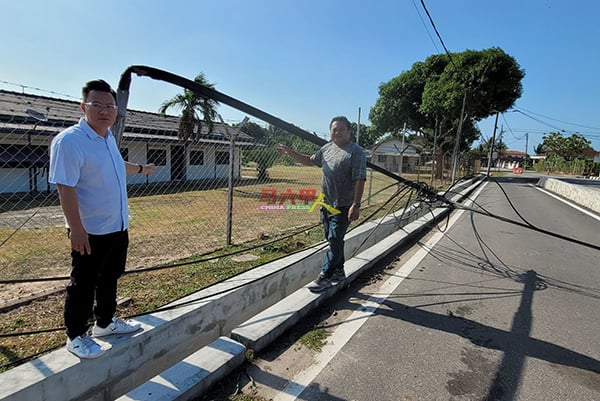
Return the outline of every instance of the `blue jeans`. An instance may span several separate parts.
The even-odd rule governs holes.
[[[329,244],[329,248],[323,261],[322,272],[323,277],[330,278],[336,270],[343,270],[345,261],[344,250],[344,238],[350,223],[348,216],[349,207],[337,207],[342,212],[339,214],[330,214],[325,208],[321,208],[321,216],[325,237]]]

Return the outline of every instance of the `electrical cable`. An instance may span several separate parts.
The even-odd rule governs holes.
[[[299,234],[307,230],[317,227],[320,224],[314,224],[309,226],[303,227],[294,232],[267,242],[261,243],[254,246],[243,248],[239,250],[206,258],[195,259],[183,262],[166,265],[153,266],[139,269],[125,271],[123,275],[135,274],[145,272],[154,271],[179,267],[215,260],[220,258],[232,256],[259,248],[281,241]],[[0,284],[16,284],[37,282],[60,281],[69,280],[71,276],[57,276],[53,277],[49,277],[26,279],[0,280]],[[211,254],[220,251],[220,249],[211,252]]]
[[[196,264],[231,256],[246,252],[278,242],[294,236],[316,227],[321,223],[318,223],[313,225],[301,228],[294,232],[267,242],[258,244],[254,246],[243,248],[239,250],[206,258],[195,259],[183,262],[173,264],[154,266],[132,270],[125,271],[123,275],[136,274],[144,272],[155,271],[179,267]],[[25,279],[0,280],[0,284],[17,284],[38,282],[61,281],[69,280],[71,276],[56,276],[52,277],[48,277]],[[376,192],[373,196],[374,196],[392,186],[397,185],[397,183],[392,183]],[[211,252],[211,254],[220,251],[219,249]],[[22,226],[34,216],[32,215]]]
[[[39,209],[39,208],[33,213],[18,227],[6,238],[1,242],[0,243],[0,248],[6,244],[13,236],[17,234],[17,232],[21,229],[38,213]]]
[[[449,58],[451,63],[453,63],[452,57],[450,52],[448,50],[440,34],[430,13],[425,4],[424,0],[420,0],[422,6],[427,15],[432,26],[441,44]]]
[[[472,200],[481,210],[462,206],[453,201],[448,204],[454,208],[468,211],[497,219],[501,221],[505,222],[536,231],[559,239],[600,250],[600,246],[590,244],[536,227],[531,223],[526,220],[516,208],[498,181],[492,180],[498,185],[512,209],[524,222],[520,222],[497,215],[490,212],[481,205]],[[279,271],[275,271],[261,278],[257,278],[237,287],[224,289],[206,296],[160,308],[155,308],[154,310],[129,316],[130,317],[136,317],[164,311],[171,310],[190,305],[201,301],[207,298],[216,296],[253,283],[263,278],[277,273]],[[60,328],[46,329],[34,331],[17,333],[8,333],[0,334],[0,338],[30,335],[50,332],[64,330],[64,326]],[[0,367],[4,368],[15,365],[33,358],[58,347],[53,347],[16,361],[12,361]],[[398,198],[399,190],[388,199],[383,205],[361,222],[358,226],[363,224],[376,213],[382,210],[383,206],[387,205],[392,199]],[[306,258],[323,249],[328,245],[325,243],[321,246],[316,248],[314,252],[306,256]],[[454,193],[450,187],[444,194]],[[213,286],[223,282],[223,280],[212,285]],[[431,202],[428,198],[423,202]],[[491,178],[485,177],[489,180]]]
[[[427,26],[420,12],[418,7],[415,2],[415,0],[412,0],[413,5],[425,29],[427,34],[435,48],[437,53],[439,53],[439,50],[436,43],[435,42],[429,31],[429,29],[427,29]]]
[[[533,225],[524,218],[515,207],[510,200],[510,199],[500,184],[494,180],[493,181],[499,186],[505,197],[512,209],[523,221],[523,222],[516,221],[487,211],[482,205],[477,205],[482,209],[480,210],[474,209],[474,208],[456,205],[457,210],[458,209],[469,211],[480,214],[508,223],[516,225],[520,227],[527,228],[546,235],[596,250],[600,250],[600,245],[598,245],[571,238],[564,235],[549,231]]]
[[[279,273],[279,271],[274,271],[264,276],[258,277],[241,285],[232,287],[201,297],[167,306],[156,308],[152,310],[141,313],[126,316],[126,318],[132,318],[160,312],[176,309],[202,301],[208,298],[214,297],[233,290],[247,286],[272,275]],[[31,331],[12,333],[0,333],[0,338],[15,337],[32,335],[60,331],[65,329],[65,327],[55,327],[57,328],[42,329]],[[398,190],[396,193],[389,197],[383,205],[379,207],[372,213],[361,221],[354,229],[366,223],[373,215],[378,213],[392,200],[397,197]],[[305,256],[303,260],[319,252],[329,245],[325,241],[323,244],[316,246],[314,251]],[[215,283],[202,289],[204,290],[222,283],[227,280],[229,280],[245,272],[241,272],[237,274]],[[304,251],[304,249],[288,254],[287,256]],[[182,297],[184,298],[199,290],[194,291]]]
[[[518,109],[515,109],[515,111],[537,122],[547,126],[560,132],[567,132],[567,130],[563,129],[539,119],[532,116]]]
[[[521,107],[513,106],[512,108],[515,110],[520,110],[525,111],[529,113],[534,114],[547,119],[563,123],[569,125],[571,125],[594,130],[599,130],[600,132],[600,128],[596,127],[590,126],[574,123],[569,122],[557,119],[540,114],[523,108]]]

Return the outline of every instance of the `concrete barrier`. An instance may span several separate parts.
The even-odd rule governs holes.
[[[567,182],[563,180],[553,178],[543,177],[538,181],[537,186],[548,190],[570,200],[595,212],[600,214],[600,191],[597,189],[590,188],[583,185],[578,185]]]
[[[110,337],[102,341],[110,350],[102,357],[91,360],[81,360],[62,348],[0,375],[0,400],[23,401],[42,399],[46,401],[81,400],[97,401],[102,400],[114,400],[173,367],[178,363],[198,352],[222,336],[227,336],[239,325],[297,291],[315,278],[319,272],[327,245],[322,243],[314,247],[266,264],[204,289],[170,304],[162,310],[136,319],[142,324],[143,331],[129,335]],[[345,248],[348,260],[377,244],[403,227],[431,212],[429,205],[417,203],[404,211],[360,226],[348,233]],[[453,199],[461,198],[460,189],[468,192],[478,184],[470,182],[463,182],[461,188],[455,188],[456,194],[452,194]]]

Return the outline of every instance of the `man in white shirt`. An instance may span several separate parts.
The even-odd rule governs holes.
[[[117,281],[125,270],[128,242],[128,214],[126,173],[136,173],[153,174],[154,165],[140,165],[124,161],[110,129],[117,117],[116,93],[107,82],[100,80],[87,82],[82,90],[83,100],[80,106],[84,114],[79,123],[66,129],[54,138],[51,145],[49,181],[56,185],[69,232],[72,262],[71,280],[67,287],[64,313],[68,350],[81,358],[93,358],[102,355],[105,350],[87,334],[89,318],[93,315],[97,319],[91,332],[94,337],[135,332],[141,325],[115,317],[116,307]]]

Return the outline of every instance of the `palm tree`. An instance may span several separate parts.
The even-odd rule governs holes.
[[[171,99],[164,102],[159,109],[160,114],[165,115],[167,110],[171,108],[181,109],[178,135],[179,139],[186,141],[191,138],[197,142],[200,138],[203,120],[206,123],[209,134],[213,131],[214,125],[214,120],[218,115],[216,109],[219,103],[214,100],[205,97],[195,92],[185,88],[183,93],[177,95]],[[193,81],[204,86],[214,89],[214,85],[207,81],[203,73],[199,73]],[[199,117],[199,111],[202,115],[202,118]]]

